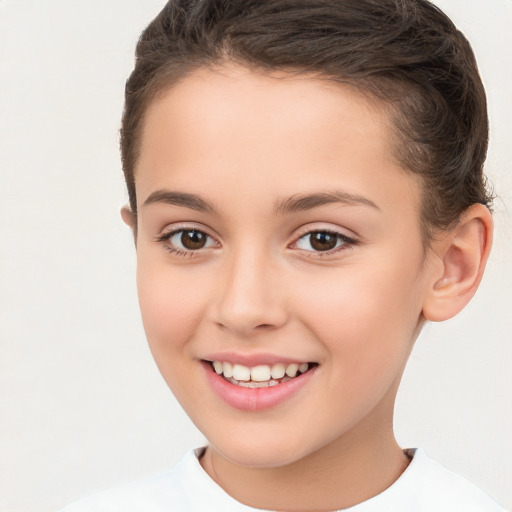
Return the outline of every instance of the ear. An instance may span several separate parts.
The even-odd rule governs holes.
[[[121,216],[124,223],[131,228],[134,237],[135,243],[137,236],[137,217],[128,205],[124,205],[121,209]]]
[[[423,306],[423,315],[425,319],[438,322],[449,319],[461,311],[474,295],[481,281],[492,243],[493,225],[491,214],[485,206],[480,204],[475,204],[465,211],[456,227],[440,240],[433,241],[432,257],[436,260],[432,266],[433,270]]]

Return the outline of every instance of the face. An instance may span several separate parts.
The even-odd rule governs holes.
[[[393,160],[387,112],[347,88],[306,77],[264,76],[240,67],[197,71],[154,101],[147,114],[136,175],[138,206],[137,244],[139,300],[148,341],[161,373],[187,413],[220,455],[240,465],[264,467],[288,464],[355,436],[361,444],[391,426],[393,402],[400,377],[419,327],[428,272],[419,227],[419,186]]]

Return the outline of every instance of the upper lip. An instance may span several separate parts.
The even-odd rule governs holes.
[[[294,364],[308,363],[312,361],[304,359],[293,358],[288,356],[268,353],[253,353],[231,352],[215,352],[202,357],[203,360],[213,362],[213,361],[228,362],[233,364],[237,364],[249,367],[252,367],[260,365],[271,365],[280,363],[285,364]]]

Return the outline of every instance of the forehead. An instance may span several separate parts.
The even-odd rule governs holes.
[[[142,201],[159,185],[181,189],[200,184],[203,191],[236,184],[239,198],[245,190],[253,197],[258,192],[277,195],[305,192],[309,189],[333,187],[333,180],[349,192],[358,194],[365,188],[379,186],[385,194],[399,182],[403,192],[411,193],[413,180],[393,159],[393,130],[385,105],[370,100],[351,87],[316,77],[286,73],[263,74],[246,68],[233,65],[196,71],[158,96],[149,107],[142,132],[141,154],[135,171],[138,201]]]
[[[184,141],[191,136],[196,136],[196,143],[211,144],[220,150],[223,146],[217,135],[222,131],[228,132],[233,129],[248,142],[246,149],[256,151],[258,141],[267,143],[272,139],[277,146],[306,139],[317,145],[323,141],[325,146],[342,143],[340,136],[347,140],[351,134],[368,137],[367,150],[373,148],[386,153],[391,139],[380,135],[391,132],[390,118],[384,104],[364,96],[353,87],[336,83],[329,79],[311,75],[286,72],[261,73],[248,68],[234,65],[226,65],[221,67],[203,68],[195,71],[168,89],[164,89],[149,106],[142,132],[142,143],[147,142],[148,124],[152,140],[157,129],[172,131],[177,140]],[[341,134],[339,120],[349,128]]]

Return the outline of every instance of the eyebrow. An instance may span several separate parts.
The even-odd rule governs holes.
[[[277,201],[274,206],[274,213],[283,214],[304,211],[329,204],[338,203],[349,205],[356,205],[360,204],[380,210],[380,208],[371,200],[362,196],[342,191],[334,191],[330,192],[320,192],[308,194],[295,195],[289,198]],[[161,203],[189,208],[197,211],[209,213],[217,213],[215,207],[199,196],[195,194],[173,191],[163,189],[152,192],[144,202],[143,206],[156,203]]]
[[[157,190],[150,194],[143,204],[143,206],[155,203],[162,203],[177,206],[181,206],[202,212],[215,213],[215,208],[206,201],[197,195],[188,193],[164,190]]]
[[[275,204],[274,209],[275,213],[289,213],[303,211],[315,208],[321,206],[334,203],[341,203],[347,205],[365,205],[380,210],[380,208],[371,200],[362,196],[342,191],[334,191],[330,192],[321,192],[309,194],[295,195],[285,200],[279,201]]]

